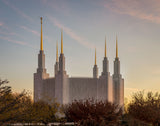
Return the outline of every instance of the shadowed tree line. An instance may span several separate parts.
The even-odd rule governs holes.
[[[0,80],[0,126],[5,124],[16,123],[42,123],[46,125],[50,122],[73,122],[79,126],[160,126],[160,93],[151,93],[153,92],[144,93],[144,91],[136,93],[132,95],[132,99],[125,107],[125,112],[123,113],[121,107],[115,104],[105,101],[97,101],[92,99],[80,100],[78,101],[76,100],[69,104],[62,106],[55,102],[49,104],[43,101],[39,101],[34,103],[28,93],[24,91],[20,93],[13,93],[10,86],[8,86],[8,80],[3,80],[5,81]],[[62,112],[66,116],[62,117]]]
[[[122,110],[119,106],[106,101],[104,102],[100,101],[96,101],[92,99],[87,99],[89,100],[82,100],[76,101],[78,100],[73,101],[72,103],[65,106],[64,107],[64,112],[66,116],[66,119],[73,122],[77,122],[79,126],[109,126],[117,124],[122,114]]]
[[[145,94],[144,91],[142,91],[135,93],[132,97],[132,101],[128,104],[128,108],[126,114],[137,120],[143,121],[144,123],[148,123],[154,126],[160,126],[160,95],[157,91],[157,93],[149,92]]]
[[[1,79],[0,81],[0,126],[4,124],[11,123],[33,123],[41,123],[46,124],[49,122],[55,122],[56,120],[56,113],[58,110],[59,104],[57,103],[53,103],[49,104],[43,101],[39,101],[35,103],[32,100],[30,96],[27,92],[24,91],[20,93],[12,93],[11,88],[10,86],[7,86],[8,81],[6,80],[2,81]]]

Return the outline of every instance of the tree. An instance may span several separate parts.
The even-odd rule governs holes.
[[[139,91],[141,92],[135,93],[132,97],[132,101],[128,106],[128,113],[133,117],[136,119],[149,123],[151,123],[155,126],[157,125],[160,126],[160,94],[158,92],[154,94],[155,93],[149,92],[145,95],[144,91]]]
[[[122,113],[122,109],[117,105],[111,103],[107,101],[103,102],[104,101],[96,101],[92,99],[87,99],[89,100],[80,100],[78,101],[76,100],[70,104],[66,106],[65,110],[64,108],[64,112],[66,116],[66,117],[69,121],[73,121],[81,125],[86,126],[90,125],[94,126],[106,126],[113,125],[117,123]]]
[[[27,93],[26,92],[26,96],[25,94],[21,99],[18,100],[20,100],[19,105],[19,109],[18,109],[16,114],[17,118],[16,117],[16,122],[29,123],[33,122],[32,112],[33,108],[32,110],[33,106],[33,102],[30,95]]]
[[[4,124],[3,123],[15,121],[17,118],[17,114],[20,107],[20,100],[24,95],[25,97],[25,92],[23,92],[19,94],[13,94],[11,90],[11,87],[6,85],[8,83],[10,83],[6,80],[2,81],[1,79],[0,82],[0,125]]]
[[[56,120],[56,116],[55,115],[58,111],[59,104],[57,103],[48,104],[48,103],[43,101],[40,101],[33,103],[32,109],[30,114],[32,115],[33,119],[32,118],[33,122],[38,122],[38,123],[40,122],[45,124],[46,125],[50,122],[54,122]]]
[[[11,88],[12,87],[5,85],[9,82],[6,80],[2,81],[1,79],[0,82],[0,125],[2,125],[5,123],[15,123],[19,122],[24,123],[29,123],[33,122],[38,123],[43,123],[46,125],[50,122],[51,122],[55,121],[56,117],[57,116],[55,116],[58,111],[59,104],[55,102],[49,103],[48,103],[44,101],[39,101],[35,103],[32,100],[29,94],[25,91],[24,91],[20,93],[12,93]]]

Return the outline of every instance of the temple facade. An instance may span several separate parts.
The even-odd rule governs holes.
[[[93,67],[93,77],[69,77],[65,69],[65,57],[63,51],[63,31],[61,31],[61,52],[58,58],[58,43],[56,49],[57,50],[55,66],[54,67],[55,76],[53,77],[49,77],[49,75],[46,71],[45,66],[45,56],[43,48],[43,43],[42,22],[42,17],[41,19],[41,31],[40,50],[38,56],[38,66],[37,71],[34,75],[34,101],[43,100],[47,102],[50,102],[56,100],[58,103],[63,104],[71,103],[74,100],[76,100],[92,98],[96,100],[103,100],[101,101],[107,100],[110,102],[123,106],[124,102],[124,80],[120,72],[120,61],[118,55],[118,49],[117,38],[116,41],[116,56],[114,62],[114,71],[113,75],[110,74],[109,69],[109,63],[106,52],[106,38],[105,41],[105,53],[103,61],[103,70],[100,76],[98,74],[98,67],[96,61],[96,49],[95,52],[95,63]]]

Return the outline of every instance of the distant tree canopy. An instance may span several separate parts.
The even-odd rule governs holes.
[[[32,107],[32,116],[34,121],[36,122],[40,122],[46,124],[46,125],[50,122],[55,122],[56,120],[56,113],[58,112],[59,104],[57,103],[49,104],[43,101],[39,101],[35,103],[34,103]]]
[[[87,99],[89,100],[80,100],[78,101],[76,100],[70,104],[65,107],[64,112],[68,120],[72,121],[77,122],[81,125],[86,126],[90,125],[95,126],[99,126],[112,125],[117,123],[122,113],[122,109],[118,106],[106,101],[104,102],[100,101],[96,101],[92,99]]]
[[[20,107],[20,99],[25,95],[23,91],[21,94],[12,94],[11,89],[11,87],[6,85],[8,82],[7,80],[3,80],[5,81],[0,80],[0,121],[1,123],[11,121],[9,120],[14,120],[16,118],[16,114],[15,114]]]
[[[39,101],[35,103],[32,100],[28,93],[24,91],[20,93],[12,93],[11,88],[12,87],[5,85],[9,82],[6,80],[2,81],[1,79],[0,81],[0,125],[2,125],[5,123],[15,123],[19,122],[24,123],[22,122],[29,123],[33,122],[36,123],[44,123],[45,125],[50,122],[54,122],[56,120],[56,116],[55,115],[58,110],[59,104],[55,102],[56,103],[49,104],[43,101]]]
[[[129,102],[128,109],[128,113],[133,117],[136,119],[149,123],[151,123],[155,126],[157,125],[160,126],[160,95],[159,93],[155,93],[155,94],[151,92],[149,92],[145,95],[144,91],[139,91],[141,92],[136,93],[132,96],[132,100],[130,104]]]

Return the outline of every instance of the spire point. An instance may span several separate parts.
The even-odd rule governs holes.
[[[63,54],[63,29],[61,29],[61,54]]]
[[[43,38],[42,25],[42,17],[40,17],[41,23],[41,41],[40,50],[43,51]]]
[[[97,65],[96,60],[96,47],[95,50],[95,65]]]
[[[57,39],[56,48],[56,62],[58,62],[58,41]]]
[[[107,56],[106,47],[106,35],[105,38],[105,58]]]
[[[118,41],[117,43],[118,39],[117,41],[117,35],[116,37],[116,58],[118,58]]]

